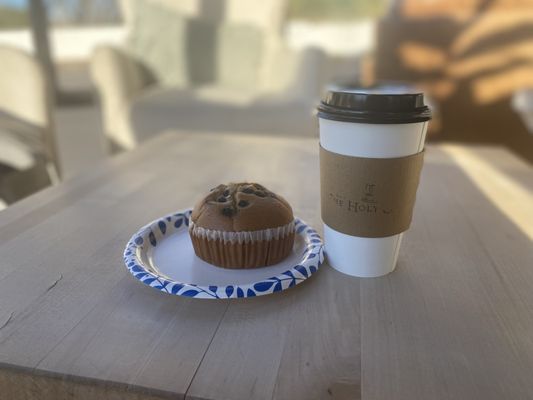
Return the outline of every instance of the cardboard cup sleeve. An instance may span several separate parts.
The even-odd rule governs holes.
[[[370,158],[347,156],[331,152],[320,147],[321,201],[321,212],[324,223],[335,230],[352,236],[376,238],[390,236],[406,231],[410,225],[423,162],[424,151],[409,156],[396,158]]]

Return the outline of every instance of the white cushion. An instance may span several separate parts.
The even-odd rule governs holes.
[[[318,136],[316,119],[313,105],[266,94],[248,92],[248,96],[243,96],[241,92],[232,92],[223,88],[212,87],[204,88],[200,91],[194,90],[165,89],[155,90],[135,100],[130,107],[129,116],[133,132],[139,142],[147,139],[155,134],[168,130],[257,133],[272,134],[291,136],[309,136],[314,137]],[[211,92],[211,96],[206,95]]]
[[[18,170],[23,170],[33,166],[35,159],[35,155],[40,154],[44,156],[45,152],[42,140],[42,131],[38,128],[4,113],[0,112],[0,163],[11,167]]]
[[[17,170],[24,170],[29,168],[34,165],[35,160],[34,153],[31,147],[9,132],[0,130],[0,163],[8,166]]]

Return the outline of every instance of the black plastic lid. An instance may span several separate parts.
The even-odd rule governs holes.
[[[429,108],[424,102],[424,94],[412,87],[396,83],[378,85],[370,87],[342,86],[331,86],[328,90],[326,95],[318,107],[318,117],[325,119],[350,122],[380,124],[393,124],[410,123],[426,121],[431,119],[431,112]]]

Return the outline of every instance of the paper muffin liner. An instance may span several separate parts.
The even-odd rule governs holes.
[[[254,268],[276,264],[286,258],[292,249],[294,241],[294,221],[280,227],[255,231],[230,232],[206,229],[196,225],[190,220],[189,231],[196,256],[209,263],[224,268],[235,269]]]

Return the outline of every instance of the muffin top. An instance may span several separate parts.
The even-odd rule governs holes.
[[[239,183],[230,183],[226,185],[221,184],[214,188],[196,204],[191,215],[191,219],[195,225],[208,229],[232,232],[247,231],[255,231],[283,226],[293,221],[292,208],[284,198],[270,191],[260,184],[254,183],[243,182]]]

